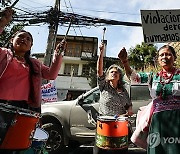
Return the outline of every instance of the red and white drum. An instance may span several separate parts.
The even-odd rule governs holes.
[[[34,112],[30,110],[19,108],[12,106],[13,105],[3,104],[1,102],[0,107],[0,149],[26,149],[30,147],[31,145],[35,130],[39,121],[40,116],[39,113]]]
[[[128,148],[128,124],[127,117],[118,117],[117,119],[112,116],[101,116],[97,117],[97,123],[96,140],[95,138],[96,146],[98,146],[99,148],[106,149],[123,149]]]

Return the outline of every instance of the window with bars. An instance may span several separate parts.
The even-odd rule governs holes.
[[[78,76],[78,71],[79,65],[77,64],[65,64],[64,73],[64,75],[77,76]]]
[[[79,43],[69,43],[67,47],[67,49],[65,53],[65,56],[76,57],[80,57],[81,55],[81,44]]]
[[[82,76],[88,76],[90,73],[90,68],[88,64],[84,64],[82,68]]]
[[[83,46],[83,51],[86,52],[92,53],[93,47],[94,46],[90,43],[84,43]]]

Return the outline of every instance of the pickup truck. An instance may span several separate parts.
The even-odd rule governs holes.
[[[96,119],[98,115],[98,112],[100,92],[98,86],[79,96],[77,99],[69,101],[62,101],[56,102],[46,103],[42,105],[42,127],[49,133],[49,137],[46,144],[46,148],[50,154],[54,154],[63,153],[64,148],[72,142],[70,141],[75,141],[79,143],[79,144],[83,144],[87,143],[94,142],[95,138],[96,128]],[[135,127],[136,114],[139,108],[139,107],[147,105],[151,100],[149,92],[148,85],[142,84],[135,85],[129,85],[127,89],[129,93],[133,106],[133,116],[129,117],[129,122],[130,120],[132,128],[134,131]]]

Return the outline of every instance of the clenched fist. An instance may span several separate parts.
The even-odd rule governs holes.
[[[13,8],[8,7],[0,11],[0,27],[3,28],[8,24],[10,24],[8,23],[12,20],[12,16],[14,12],[12,9]]]
[[[123,47],[120,51],[118,55],[118,56],[121,61],[122,62],[127,61],[128,58],[126,49]]]
[[[67,43],[65,39],[64,39],[59,43],[57,44],[56,49],[55,49],[58,54],[60,54],[66,51],[67,45]]]

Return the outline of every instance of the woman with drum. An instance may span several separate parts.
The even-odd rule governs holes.
[[[160,68],[160,72],[151,75],[150,86],[150,92],[152,99],[153,107],[152,105],[153,115],[152,113],[149,129],[149,133],[147,143],[148,147],[147,148],[147,154],[178,154],[180,153],[180,145],[178,141],[180,136],[180,78],[180,69],[175,66],[175,61],[177,57],[174,48],[168,45],[164,45],[158,50],[157,54],[157,58]],[[144,82],[142,83],[148,82],[148,74],[144,72],[138,73],[131,69],[128,60],[127,53],[124,47],[120,52],[118,56],[122,62],[124,66],[127,75],[131,80],[132,82],[139,83]]]
[[[23,30],[16,32],[10,41],[10,46],[7,48],[0,48],[0,103],[0,149],[0,153],[13,153],[11,147],[16,144],[21,140],[15,137],[15,136],[19,137],[18,132],[13,132],[13,127],[14,129],[17,123],[19,127],[16,131],[21,130],[20,135],[26,132],[30,128],[29,126],[25,127],[26,124],[35,122],[32,127],[32,129],[36,127],[36,122],[38,122],[38,114],[40,113],[41,101],[41,82],[42,78],[49,80],[53,80],[57,77],[61,64],[63,55],[61,54],[65,49],[66,43],[64,40],[58,44],[54,53],[54,57],[52,63],[50,67],[45,66],[38,60],[30,57],[31,52],[31,48],[33,44],[33,38],[31,34],[26,31]],[[13,10],[9,7],[1,11],[0,26],[0,30],[2,33],[4,27],[12,20]],[[18,114],[19,118],[18,120],[16,119],[12,120],[16,110],[22,114]],[[14,142],[8,141],[7,136],[12,139],[14,138]],[[24,119],[24,123],[20,124],[19,123],[19,119]],[[10,136],[8,130],[12,131],[13,136]],[[32,136],[28,136],[27,140],[29,141]],[[9,151],[4,151],[1,149],[9,149]],[[18,150],[16,146],[12,148]],[[27,135],[32,135],[31,132]],[[23,140],[22,143],[27,141]],[[7,145],[11,143],[13,145]],[[26,111],[30,111],[29,113]],[[21,149],[21,147],[18,148]]]
[[[113,65],[109,67],[105,74],[103,72],[103,63],[104,47],[104,43],[102,42],[99,48],[100,52],[99,57],[97,63],[97,69],[98,83],[100,91],[99,110],[99,115],[101,115],[97,118],[102,122],[98,123],[97,121],[97,130],[95,144],[93,151],[93,154],[98,154],[103,153],[101,154],[110,153],[127,153],[128,145],[128,130],[127,121],[125,117],[122,117],[121,122],[123,127],[126,126],[126,130],[122,131],[127,133],[123,136],[124,135],[117,136],[119,135],[113,134],[107,135],[106,133],[104,134],[100,134],[103,130],[103,121],[107,121],[108,125],[112,123],[113,123],[113,127],[112,130],[108,130],[108,131],[115,132],[120,132],[118,128],[122,130],[119,126],[119,122],[117,125],[113,122],[119,121],[116,117],[118,115],[120,118],[120,115],[132,115],[132,104],[129,97],[127,90],[125,88],[125,83],[123,80],[123,74],[121,68],[117,65]],[[117,126],[117,130],[113,130],[113,129],[116,125]],[[99,133],[98,129],[100,129]],[[124,125],[123,123],[124,120]]]

